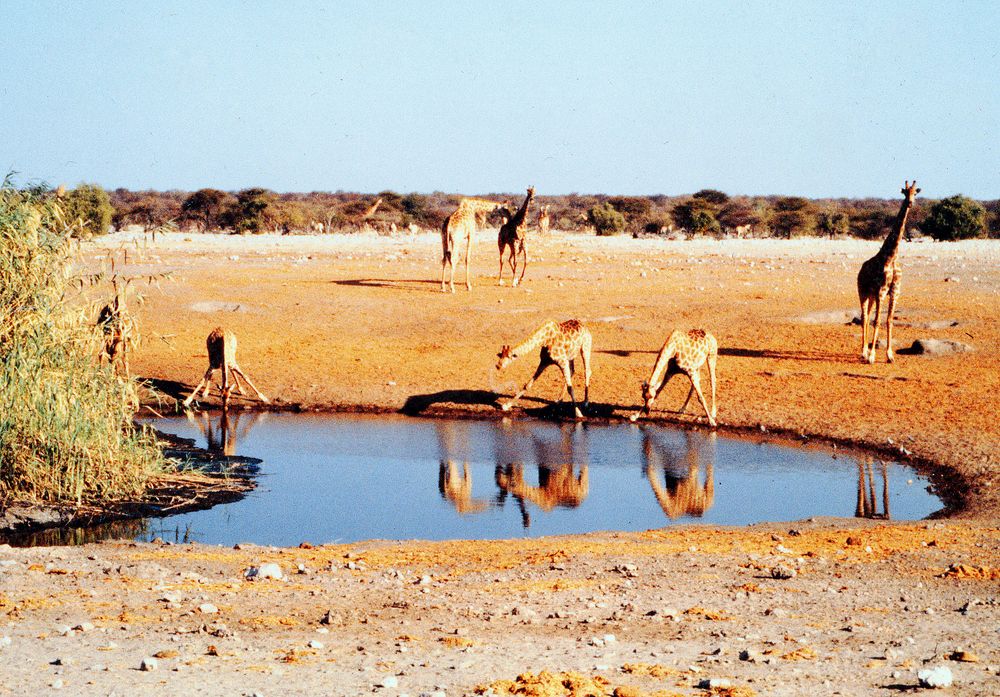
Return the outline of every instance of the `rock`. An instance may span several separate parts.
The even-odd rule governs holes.
[[[386,688],[396,688],[398,685],[398,679],[394,676],[387,676],[376,686]]]
[[[214,604],[210,603],[204,603],[198,606],[198,611],[203,614],[214,614],[218,612],[218,608]]]
[[[143,659],[140,665],[140,670],[142,671],[149,672],[157,670],[158,666],[158,662],[155,658],[149,657]]]
[[[770,574],[772,578],[781,580],[794,578],[797,574],[796,570],[788,566],[779,564],[770,569]]]
[[[51,684],[52,689],[61,689],[64,685],[63,680],[59,679],[55,679]]]
[[[266,563],[256,567],[251,567],[244,572],[244,576],[249,580],[253,580],[257,581],[272,578],[278,580],[283,579],[283,574],[279,565],[275,563]]]
[[[84,632],[91,631],[95,629],[95,625],[90,622],[83,622],[83,623],[76,625],[73,629],[77,631]]]
[[[948,355],[971,352],[975,350],[971,345],[959,341],[939,339],[928,338],[915,340],[909,348],[899,350],[898,353],[906,355],[928,355],[932,356],[941,355]]]
[[[953,661],[960,662],[978,663],[981,659],[974,653],[962,650],[956,650],[947,656],[948,659]]]
[[[724,678],[713,678],[709,679],[704,679],[699,682],[698,687],[701,689],[717,690],[730,689],[732,686],[731,680]]]
[[[762,660],[763,656],[761,652],[753,649],[746,649],[740,652],[739,657],[740,660],[749,662],[756,663]]]
[[[324,643],[314,640],[312,640],[308,643],[308,647],[312,649],[320,649],[324,648]]]
[[[610,644],[616,642],[616,638],[614,634],[605,634],[602,638],[605,644]]]
[[[939,666],[934,668],[922,670],[918,672],[918,679],[921,686],[931,688],[943,688],[951,686],[953,681],[953,676],[951,670],[946,666]]]
[[[12,645],[12,640],[10,636],[6,636],[0,637],[0,650],[8,647]]]

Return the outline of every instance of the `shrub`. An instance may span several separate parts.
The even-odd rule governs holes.
[[[721,191],[710,189],[703,189],[693,194],[691,198],[703,200],[714,205],[721,205],[727,203],[729,200],[729,196]]]
[[[227,212],[227,221],[237,233],[259,233],[264,232],[267,224],[275,219],[274,211],[270,210],[276,199],[275,194],[267,189],[259,188],[250,188],[238,192],[236,201]]]
[[[111,205],[109,196],[103,188],[95,184],[81,184],[75,189],[67,193],[62,197],[61,208],[65,222],[71,228],[74,235],[84,237],[95,235],[101,235],[107,233],[111,224],[114,209]]]
[[[97,357],[103,346],[104,335],[94,326],[95,308],[74,307],[66,298],[81,281],[71,275],[71,246],[59,202],[51,197],[43,200],[3,185],[0,189],[0,413],[0,501],[13,499],[55,502],[77,502],[137,496],[144,490],[148,478],[161,469],[164,460],[150,433],[137,430],[132,421],[138,402],[135,380],[118,377],[110,366],[98,364]]]
[[[975,201],[961,195],[956,195],[934,203],[923,222],[922,231],[937,240],[949,241],[980,237],[985,235],[986,212],[982,205]]]
[[[625,227],[625,217],[609,203],[604,203],[599,205],[594,206],[588,210],[587,215],[588,222],[594,227],[595,231],[598,236],[607,236],[621,233]]]
[[[228,209],[233,205],[234,199],[231,194],[215,189],[206,188],[194,192],[184,200],[181,206],[185,222],[189,221],[196,225],[202,232],[223,227],[225,223],[224,217]]]
[[[691,218],[689,230],[694,234],[699,235],[709,235],[718,236],[721,232],[721,226],[713,214],[709,211],[704,209],[695,211]]]

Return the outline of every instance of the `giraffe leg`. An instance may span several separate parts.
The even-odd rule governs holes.
[[[575,416],[578,418],[583,418],[583,415],[576,403],[572,385],[572,373],[569,360],[560,364],[566,384],[566,387],[570,397]]]
[[[699,401],[704,409],[710,425],[714,427],[716,424],[715,418],[710,411],[700,386],[700,379],[698,371],[691,374],[691,380]]]
[[[862,298],[860,303],[861,305],[862,344],[861,357],[863,362],[868,360],[868,335],[870,320],[870,301],[866,298]]]
[[[876,351],[879,331],[878,322],[881,311],[882,294],[880,294],[875,300],[874,318],[873,316],[874,323],[873,332],[870,349],[868,353],[868,360],[869,364],[874,364],[876,357]]]
[[[591,379],[591,352],[592,342],[589,337],[585,337],[584,341],[580,349],[581,358],[583,362],[585,382],[584,407],[589,407],[589,387]]]
[[[466,238],[465,264],[466,286],[467,290],[471,290],[470,269],[469,264],[471,253],[471,240],[472,236],[470,232]]]
[[[508,402],[502,405],[501,408],[504,411],[509,411],[515,404],[520,397],[532,386],[535,381],[544,371],[550,364],[550,363],[542,359],[534,374],[518,393]]]
[[[502,276],[503,275],[504,259],[504,248],[505,246],[502,241],[499,244],[499,265],[498,282],[498,286],[503,286],[504,284]]]
[[[887,313],[886,320],[887,362],[890,363],[894,362],[893,340],[893,319],[897,297],[898,287],[895,283],[889,288]]]
[[[269,399],[257,388],[241,369],[234,367],[233,369],[234,375],[238,374],[256,394],[261,401],[265,403],[270,403]]]
[[[189,395],[183,402],[184,407],[189,406],[201,388],[206,386],[206,382],[210,382],[211,375],[214,371],[213,367],[208,369],[203,378]]]
[[[521,270],[520,276],[514,280],[513,285],[516,286],[523,280],[526,269],[527,262],[526,257],[526,249],[523,240],[519,245],[519,253],[521,257],[521,262],[520,266]]]
[[[513,242],[510,246],[509,263],[512,275],[512,286],[516,287],[518,285],[517,274],[517,259],[515,245]]]
[[[236,390],[241,395],[245,396],[243,384],[240,380],[237,371],[239,370],[238,366],[234,366],[234,364],[230,364],[230,370],[231,376]]]
[[[709,369],[712,397],[712,405],[711,416],[713,420],[717,417],[716,388],[716,365],[717,357],[715,353],[709,355],[707,360]]]

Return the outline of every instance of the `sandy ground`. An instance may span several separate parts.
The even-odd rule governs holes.
[[[703,327],[719,337],[719,419],[722,429],[750,429],[857,443],[922,462],[961,505],[949,521],[906,524],[845,520],[801,521],[749,529],[674,528],[646,533],[479,543],[377,543],[296,549],[110,544],[0,552],[0,693],[36,694],[58,687],[73,694],[466,694],[480,688],[531,694],[705,694],[701,680],[730,679],[729,694],[893,694],[916,687],[918,670],[947,664],[956,680],[948,694],[999,694],[998,436],[1000,244],[903,244],[903,278],[896,334],[897,349],[919,338],[951,339],[973,345],[973,352],[941,357],[899,355],[895,364],[859,362],[860,328],[846,324],[856,307],[856,269],[879,245],[854,241],[664,241],[562,236],[530,240],[531,260],[523,287],[497,287],[495,237],[484,231],[473,252],[473,292],[439,293],[439,239],[435,236],[262,237],[114,236],[82,248],[88,265],[122,245],[130,249],[127,272],[171,273],[138,307],[144,338],[132,368],[172,395],[185,395],[206,368],[205,335],[219,323],[238,333],[240,364],[264,392],[286,407],[399,409],[496,413],[496,395],[508,395],[534,371],[535,359],[523,359],[499,376],[492,370],[499,347],[520,342],[546,319],[579,318],[595,335],[590,418],[621,418],[632,412],[661,343],[674,327]],[[660,396],[656,418],[705,427],[695,412],[675,414],[688,388],[679,378]],[[560,397],[559,376],[550,370],[522,403],[532,413]],[[263,562],[278,562],[287,579],[245,582],[243,570]],[[140,671],[141,660],[159,652],[156,670]]]

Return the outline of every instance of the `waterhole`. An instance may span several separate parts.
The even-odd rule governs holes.
[[[806,447],[654,425],[558,423],[525,419],[494,421],[427,419],[388,415],[310,415],[241,413],[224,418],[219,414],[149,420],[158,430],[196,440],[198,445],[221,453],[262,459],[257,489],[242,500],[201,511],[122,524],[102,535],[96,530],[76,540],[111,536],[230,545],[239,542],[286,546],[378,539],[496,539],[612,530],[637,531],[690,522],[735,525],[823,516],[922,519],[943,507],[924,477],[905,465],[837,451],[829,445]]]

